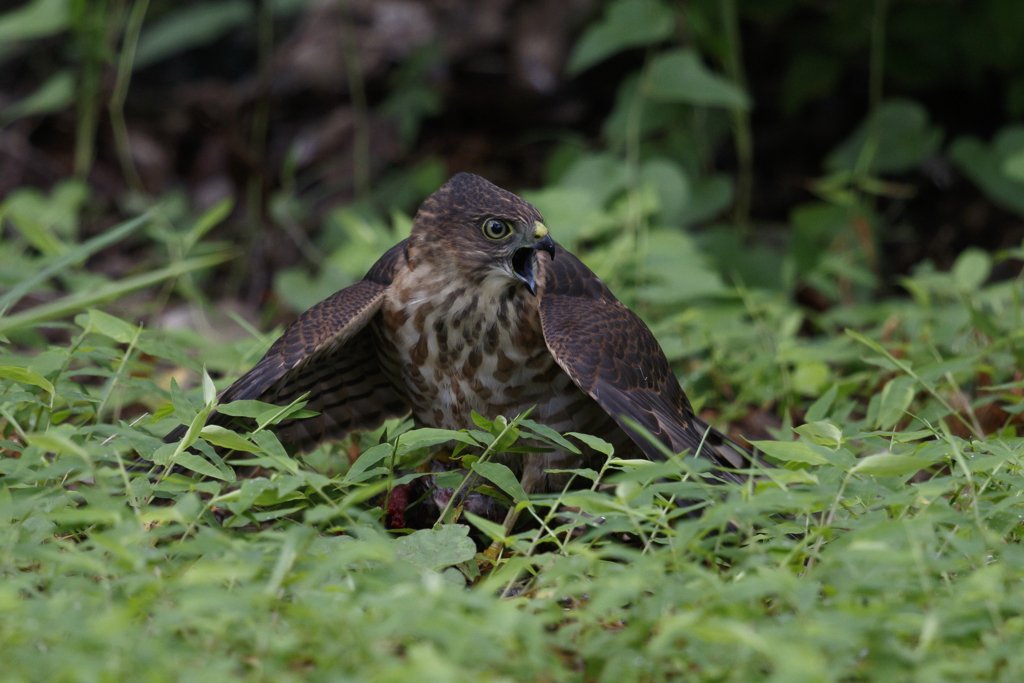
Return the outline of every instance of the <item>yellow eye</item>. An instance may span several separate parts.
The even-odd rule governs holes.
[[[508,222],[494,218],[486,220],[483,224],[482,229],[484,236],[490,240],[495,241],[504,239],[512,235],[512,229]]]

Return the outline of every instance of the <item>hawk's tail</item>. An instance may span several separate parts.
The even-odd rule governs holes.
[[[691,419],[696,432],[697,439],[702,442],[701,455],[707,457],[720,466],[731,469],[744,470],[756,465],[765,466],[763,462],[756,454],[694,415]],[[742,482],[748,478],[742,473],[722,472],[720,474],[730,481]]]

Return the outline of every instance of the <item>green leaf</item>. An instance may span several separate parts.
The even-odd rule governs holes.
[[[1006,157],[1003,164],[1003,170],[1006,175],[1013,180],[1024,183],[1024,149]]]
[[[181,453],[187,448],[191,447],[199,437],[201,430],[205,427],[206,421],[211,411],[210,406],[205,406],[198,411],[190,423],[185,435],[176,449],[176,452]]]
[[[167,443],[157,448],[152,454],[152,460],[154,464],[165,466],[170,464],[170,458],[178,450],[176,444],[172,443]]]
[[[658,0],[616,0],[606,6],[604,17],[589,27],[574,47],[565,70],[571,77],[613,55],[626,49],[658,43],[670,37],[674,26],[673,11]]]
[[[177,383],[176,379],[172,377],[170,387],[171,402],[174,407],[174,413],[181,424],[190,425],[193,421],[197,413],[197,411],[191,403],[187,396]]]
[[[992,201],[1019,216],[1024,216],[1024,180],[1006,172],[1006,163],[1024,153],[1024,125],[1014,125],[1003,128],[988,145],[973,137],[967,136],[956,139],[949,147],[949,155],[961,171],[987,195]]]
[[[829,369],[826,364],[818,361],[797,362],[796,367],[792,374],[791,379],[794,390],[805,396],[818,396],[829,377]]]
[[[828,422],[820,421],[801,425],[794,430],[810,442],[831,448],[838,448],[842,442],[842,434],[838,427]]]
[[[655,304],[671,304],[696,298],[724,294],[727,290],[717,272],[707,264],[707,259],[689,235],[677,229],[654,229],[649,231],[645,265],[645,270],[651,282],[638,289],[637,298]]]
[[[785,485],[797,483],[816,484],[820,483],[818,477],[807,470],[803,469],[790,470],[778,468],[779,469],[771,469],[766,476],[772,480]]]
[[[74,101],[74,77],[72,72],[68,70],[62,70],[53,75],[31,94],[4,109],[0,114],[0,125],[6,125],[20,118],[29,116],[59,112],[68,107]]]
[[[243,0],[227,0],[220,2],[202,2],[185,5],[169,14],[145,30],[139,38],[133,68],[138,70],[185,51],[211,43],[234,28],[249,23],[253,16],[253,6]]]
[[[175,414],[175,408],[172,402],[166,402],[155,411],[150,421],[150,424],[154,424],[158,421]]]
[[[216,399],[217,392],[212,379],[204,367],[202,374],[202,384],[204,405],[212,406]]]
[[[471,413],[471,419],[476,425],[485,431],[491,433],[494,427],[494,423],[473,410]]]
[[[732,205],[734,197],[734,188],[732,178],[724,173],[691,179],[691,194],[679,218],[682,226],[690,226],[714,218]]]
[[[26,41],[56,34],[62,32],[68,28],[71,19],[70,0],[34,0],[0,16],[0,45],[18,41]]]
[[[253,434],[251,438],[264,453],[280,468],[293,474],[298,474],[300,469],[297,463],[290,457],[285,449],[278,439],[276,435],[268,431],[261,431]]]
[[[505,534],[505,530],[502,525],[491,521],[476,515],[467,510],[462,513],[472,524],[494,541],[498,541],[507,544],[508,538]]]
[[[816,400],[808,409],[805,418],[808,422],[814,422],[821,421],[828,413],[838,394],[838,384],[833,384],[831,388]]]
[[[243,436],[229,429],[216,425],[205,425],[200,432],[200,436],[208,442],[215,446],[232,450],[253,453],[262,453],[261,449],[247,439]]]
[[[237,400],[226,404],[218,405],[217,412],[224,415],[249,418],[256,418],[271,410],[279,410],[280,406],[256,400]]]
[[[650,98],[658,101],[683,103],[700,106],[748,109],[751,105],[749,98],[741,89],[725,78],[707,68],[695,50],[682,49],[663,52],[652,60],[645,78],[645,92]]]
[[[400,558],[425,569],[435,570],[458,564],[472,559],[476,553],[475,543],[468,537],[469,529],[467,525],[447,524],[438,529],[424,529],[395,540],[396,555]]]
[[[829,460],[813,449],[806,442],[760,441],[755,441],[751,443],[759,450],[768,456],[786,462],[796,462],[814,465],[824,465],[829,464]]]
[[[74,238],[78,230],[78,220],[81,207],[88,194],[87,186],[78,181],[63,181],[53,188],[48,197],[34,188],[25,187],[12,191],[0,205],[0,220],[4,219],[20,233],[30,244],[47,258],[62,260],[71,250],[68,241]]]
[[[7,378],[19,383],[32,385],[43,389],[53,396],[55,390],[53,385],[41,375],[37,373],[22,367],[10,366],[0,366],[0,377]]]
[[[876,428],[889,429],[895,426],[904,416],[915,396],[916,381],[913,377],[901,376],[889,381],[883,389],[880,400],[879,413],[875,423]]]
[[[458,471],[450,471],[439,473],[435,476],[434,483],[439,488],[458,488],[466,478]]]
[[[131,343],[139,333],[139,328],[97,309],[87,309],[89,325],[99,333],[120,343]]]
[[[186,250],[195,244],[212,229],[221,223],[227,218],[234,206],[234,199],[230,197],[220,201],[198,218],[190,229],[186,237],[185,242]]]
[[[79,456],[87,462],[91,462],[91,456],[83,447],[75,442],[68,436],[57,431],[50,431],[45,433],[30,434],[26,435],[27,440],[30,445],[36,446],[57,454],[64,452],[69,452]]]
[[[392,453],[392,445],[385,443],[373,447],[362,453],[352,465],[341,483],[343,485],[348,485],[361,482],[368,477],[363,476],[367,471]]]
[[[628,170],[622,159],[610,152],[581,154],[566,171],[561,180],[561,186],[574,192],[568,196],[561,194],[549,199],[559,200],[568,199],[573,201],[577,208],[588,210],[583,216],[578,216],[576,220],[588,220],[584,223],[576,225],[572,234],[581,237],[590,236],[588,221],[598,219],[603,215],[601,210],[612,197],[627,187],[629,179]]]
[[[881,453],[859,459],[856,465],[851,469],[851,473],[856,473],[875,476],[899,476],[919,471],[934,463],[926,459],[908,455],[889,453]]]
[[[573,453],[580,453],[579,449],[561,435],[555,430],[548,426],[528,419],[519,420],[519,425],[554,443],[560,447]]]
[[[577,507],[587,514],[599,516],[611,513],[619,513],[628,512],[629,508],[610,497],[594,491],[580,490],[571,491],[562,497],[562,503],[567,506]]]
[[[214,465],[202,457],[186,451],[183,451],[174,458],[173,463],[185,467],[185,468],[202,475],[221,480],[227,480],[227,477]]]
[[[979,249],[966,249],[957,258],[952,269],[952,274],[957,287],[963,292],[969,293],[977,291],[987,281],[992,269],[992,260],[989,254]]]
[[[485,461],[472,463],[471,469],[493,483],[517,502],[527,502],[529,498],[519,481],[508,467],[499,463]]]
[[[576,432],[570,432],[566,434],[579,440],[594,450],[608,456],[612,456],[614,452],[613,446],[602,439],[589,435]]]
[[[589,235],[600,226],[602,219],[607,220],[597,191],[591,187],[576,187],[554,186],[539,190],[522,192],[523,198],[536,206],[543,214],[546,226],[550,228],[552,235],[556,235],[560,243],[571,249],[575,248],[579,240]]]
[[[942,129],[930,125],[927,110],[914,100],[894,99],[882,103],[856,130],[852,135],[830,154],[826,161],[826,168],[833,172],[841,170],[853,171],[866,161],[870,162],[866,170],[871,173],[902,173],[913,169],[929,157],[937,153],[944,137]]]
[[[664,225],[679,226],[690,202],[691,186],[688,176],[680,164],[666,158],[656,157],[644,162],[640,169],[640,179],[642,183],[654,188],[658,199],[658,215]]]
[[[509,426],[504,417],[499,415],[496,419],[492,433],[496,440],[490,445],[492,452],[496,454],[506,452],[518,440],[519,434],[519,429],[514,426]]]
[[[424,428],[407,432],[401,435],[399,441],[399,455],[403,455],[411,451],[453,441],[464,443],[470,446],[478,446],[479,442],[466,432],[431,428]]]
[[[231,508],[235,514],[239,514],[252,507],[260,496],[267,491],[272,491],[274,487],[271,481],[262,477],[260,478],[243,480],[238,496],[237,500]]]
[[[271,406],[271,408],[256,416],[257,427],[261,430],[272,424],[277,424],[290,417],[297,417],[307,402],[309,391],[296,398],[289,404],[285,406]]]

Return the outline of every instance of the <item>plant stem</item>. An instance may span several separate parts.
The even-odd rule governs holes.
[[[119,61],[116,83],[108,106],[117,154],[126,182],[133,191],[140,193],[145,191],[132,157],[130,141],[124,115],[124,106],[129,87],[138,40],[150,0],[136,0],[129,16]]]
[[[104,31],[107,12],[107,0],[101,0],[97,2],[82,3],[77,15],[76,28],[79,33],[79,46],[82,62],[78,93],[78,114],[74,160],[74,173],[77,179],[84,179],[88,176],[95,155],[95,140],[98,123],[99,95],[104,48],[106,44]]]
[[[468,472],[465,478],[453,492],[446,505],[439,516],[433,528],[435,530],[439,530],[443,524],[446,516],[451,508],[456,497],[465,489],[459,504],[461,505],[466,499],[472,490],[472,485],[480,476],[475,472]],[[493,447],[504,437],[507,432],[518,424],[517,420],[509,421],[496,438],[486,448],[479,458],[478,462],[484,462],[492,453]],[[456,517],[451,523],[458,522]]]
[[[636,91],[628,111],[626,129],[626,139],[627,199],[628,203],[627,224],[627,232],[633,237],[632,256],[636,279],[642,282],[644,278],[644,265],[646,261],[646,223],[642,205],[640,178],[640,161],[641,127],[645,102],[644,82],[640,81],[637,86]],[[645,66],[649,59],[652,51],[648,50]]]
[[[749,109],[735,107],[732,111],[734,144],[737,161],[737,192],[734,216],[737,224],[744,232],[749,231],[753,184],[753,165],[754,153]],[[746,79],[743,65],[742,46],[736,0],[721,0],[722,17],[727,49],[725,64],[726,72],[737,87],[746,90]]]

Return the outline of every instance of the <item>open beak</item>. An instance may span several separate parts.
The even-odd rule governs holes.
[[[536,296],[537,290],[533,267],[534,261],[534,254],[538,250],[547,252],[551,258],[555,259],[555,244],[548,232],[546,227],[539,223],[535,225],[534,236],[536,240],[533,245],[519,248],[513,254],[511,263],[514,273],[527,287],[532,295]]]
[[[555,258],[555,244],[549,234],[545,234],[541,239],[534,244],[533,248],[536,250],[544,251],[548,253],[552,260]]]

